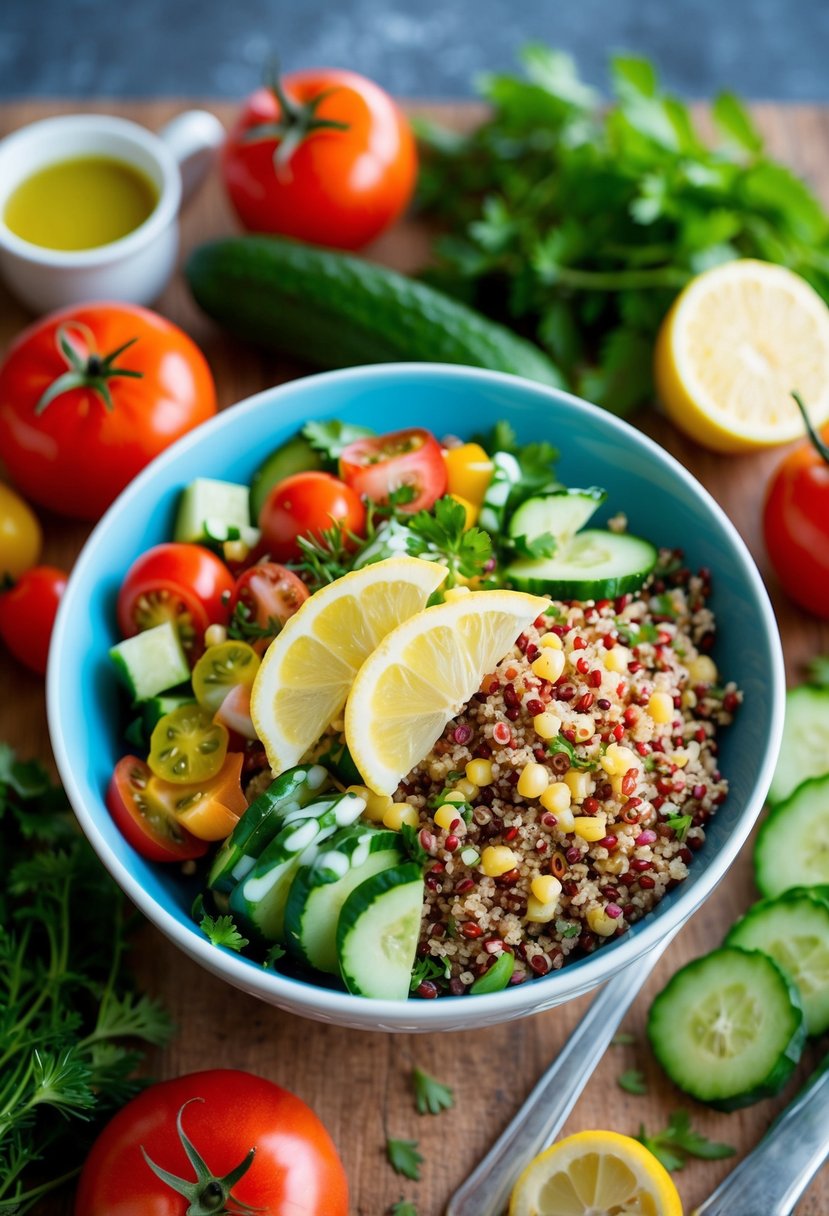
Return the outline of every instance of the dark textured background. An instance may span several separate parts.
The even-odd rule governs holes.
[[[350,66],[371,76],[399,96],[458,97],[470,95],[472,78],[482,69],[510,67],[517,48],[530,39],[540,39],[572,52],[590,82],[602,84],[607,53],[617,48],[635,51],[655,58],[670,89],[697,98],[727,87],[756,98],[829,101],[829,0],[234,0],[3,0],[0,4],[0,96],[126,96],[171,95],[237,97],[259,84],[262,63],[271,48],[278,49],[286,69],[315,64]]]

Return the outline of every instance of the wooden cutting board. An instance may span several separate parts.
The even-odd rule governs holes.
[[[214,1066],[251,1069],[295,1091],[322,1116],[340,1150],[350,1178],[353,1214],[381,1216],[403,1195],[415,1202],[419,1216],[441,1216],[447,1199],[492,1143],[584,1012],[589,997],[525,1021],[483,1031],[425,1036],[367,1034],[316,1024],[273,1010],[206,975],[148,925],[137,935],[133,961],[139,983],[165,1001],[180,1031],[170,1046],[151,1060],[152,1073],[160,1078]],[[719,889],[674,942],[623,1026],[636,1037],[634,1045],[610,1048],[567,1123],[566,1133],[597,1126],[634,1134],[642,1123],[652,1133],[664,1127],[673,1109],[689,1108],[695,1125],[709,1137],[734,1144],[742,1154],[753,1146],[796,1088],[790,1084],[785,1096],[730,1115],[715,1114],[688,1100],[668,1083],[650,1056],[643,1034],[648,1002],[679,965],[719,943],[727,927],[754,897],[748,847]],[[764,487],[779,453],[725,459],[703,451],[649,412],[637,421],[700,479],[735,522],[765,574],[770,574],[761,539],[760,513]],[[184,327],[203,348],[215,373],[221,407],[305,371],[224,337],[198,313],[180,276],[161,300],[159,310]],[[807,176],[829,204],[829,109],[759,105],[753,111],[774,153]],[[26,755],[50,758],[42,683],[0,654],[0,736]],[[804,660],[829,650],[829,628],[793,607],[770,575],[768,581],[784,641],[789,682],[798,681]],[[78,109],[120,113],[156,129],[183,106],[181,102],[161,101],[141,104],[103,103],[95,106],[39,102],[0,106],[0,129],[3,134],[37,118]],[[217,181],[212,179],[184,216],[183,252],[204,239],[235,228]],[[423,229],[407,221],[376,244],[368,255],[403,270],[414,270],[428,255],[428,237]],[[436,1118],[416,1115],[407,1079],[416,1064],[453,1088],[456,1108]],[[45,560],[69,569],[89,529],[43,514],[46,539]],[[732,1162],[693,1162],[676,1177],[687,1211],[700,1202],[732,1167]],[[417,1139],[425,1160],[419,1185],[397,1177],[384,1160],[386,1137]],[[3,292],[0,296],[0,352],[31,318]],[[480,108],[462,104],[409,107],[461,127],[477,121]],[[813,1185],[798,1209],[798,1216],[825,1216],[829,1209],[828,1170]],[[635,1066],[647,1077],[648,1095],[631,1097],[617,1086],[618,1074]],[[797,1076],[806,1077],[821,1053],[810,1047]],[[71,1206],[53,1200],[41,1209],[46,1214],[69,1212]],[[227,124],[234,111],[226,105],[210,106]]]

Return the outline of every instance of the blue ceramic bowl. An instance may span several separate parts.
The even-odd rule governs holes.
[[[270,1003],[305,1016],[363,1029],[429,1031],[490,1025],[554,1006],[589,990],[643,954],[693,913],[718,883],[744,843],[769,787],[781,735],[784,679],[780,641],[766,592],[746,547],[720,508],[688,472],[653,442],[613,416],[568,395],[509,376],[453,366],[415,364],[359,368],[305,378],[255,395],[199,428],[153,462],[115,502],[93,532],[74,569],[56,623],[48,676],[48,707],[51,736],[59,770],[80,823],[108,870],[142,912],[184,951],[211,972]],[[689,566],[711,568],[719,630],[715,657],[724,674],[740,685],[746,697],[735,722],[722,736],[721,766],[732,786],[729,798],[711,824],[704,848],[694,859],[689,878],[665,898],[656,910],[614,942],[546,977],[497,994],[399,1003],[369,1000],[265,970],[235,953],[210,945],[188,917],[191,895],[175,871],[141,860],[122,837],[105,809],[104,794],[112,769],[125,747],[118,731],[120,696],[107,651],[116,639],[115,606],[118,589],[131,562],[148,547],[171,537],[178,494],[197,475],[246,483],[264,456],[308,419],[338,417],[382,430],[414,425],[466,437],[508,418],[522,442],[546,438],[560,449],[559,477],[567,484],[600,484],[609,491],[604,518],[623,509],[632,530],[660,545],[685,548]]]

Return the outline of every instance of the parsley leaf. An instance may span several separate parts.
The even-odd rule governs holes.
[[[231,915],[224,915],[214,918],[205,912],[200,922],[200,927],[214,946],[222,946],[238,952],[248,945],[249,941],[238,930]]]
[[[425,864],[432,859],[430,854],[423,847],[420,841],[420,830],[410,824],[402,823],[400,831],[401,838],[405,850],[410,860],[421,864]]]
[[[435,1115],[454,1106],[454,1098],[452,1090],[416,1066],[412,1071],[411,1077],[417,1110],[422,1115],[427,1113]]]
[[[430,980],[444,987],[450,976],[450,965],[448,959],[426,956],[416,958],[413,968],[410,984],[410,991],[414,992],[426,980]],[[450,934],[451,937],[457,934]]]
[[[580,756],[574,745],[561,735],[549,741],[547,746],[550,754],[562,753],[567,755],[570,761],[571,767],[591,771],[597,768],[597,763]]]
[[[649,1136],[642,1124],[636,1138],[670,1171],[682,1170],[690,1157],[712,1160],[723,1159],[734,1155],[736,1150],[728,1144],[712,1141],[692,1129],[688,1112],[684,1110],[677,1110],[671,1114],[667,1128],[653,1136]]]
[[[617,1083],[620,1088],[628,1093],[636,1095],[645,1095],[648,1091],[644,1075],[641,1070],[635,1069],[631,1069],[621,1073],[617,1079]]]
[[[691,814],[682,814],[668,817],[665,822],[667,826],[673,829],[679,841],[684,841],[693,822]]]
[[[388,1138],[387,1143],[387,1154],[389,1162],[396,1173],[400,1174],[414,1181],[418,1181],[420,1177],[420,1167],[424,1158],[418,1150],[418,1142],[414,1140],[407,1140]]]
[[[401,1200],[394,1204],[389,1210],[389,1216],[418,1216],[416,1209],[413,1203],[405,1200],[401,1198]]]
[[[559,918],[555,921],[556,932],[562,937],[567,939],[579,936],[581,929],[579,923]]]
[[[460,578],[470,579],[483,574],[492,556],[492,543],[488,534],[475,526],[465,531],[466,514],[463,506],[447,495],[437,500],[430,511],[422,510],[414,514],[409,521],[410,534],[407,539],[407,550],[410,555],[421,557],[446,565],[449,571],[443,590],[455,586]]]
[[[271,946],[268,950],[262,964],[265,969],[276,969],[276,963],[284,957],[286,953],[285,949],[277,943]]]
[[[808,682],[819,687],[829,688],[829,655],[816,657],[809,662],[807,669]]]
[[[256,621],[253,610],[249,605],[240,600],[236,605],[227,627],[227,632],[230,639],[241,640],[250,642],[265,639],[272,639],[279,633],[282,627],[282,622],[269,614],[266,625],[262,626]]]
[[[344,448],[359,439],[373,437],[375,432],[367,428],[333,419],[318,421],[309,421],[303,427],[301,433],[315,451],[320,452],[329,463],[335,465]]]

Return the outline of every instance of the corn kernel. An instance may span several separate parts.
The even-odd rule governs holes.
[[[576,816],[573,831],[580,838],[591,843],[601,840],[606,836],[606,818],[603,814],[594,816]]]
[[[556,813],[557,825],[560,830],[565,833],[571,833],[574,829],[575,821],[575,817],[571,808],[567,807]]]
[[[345,723],[344,717],[340,717],[333,719],[330,725],[331,730],[339,734],[344,731]]]
[[[579,714],[575,716],[572,724],[577,742],[584,742],[592,738],[595,732],[595,720],[589,715],[583,714]]]
[[[447,589],[443,594],[445,602],[452,602],[461,599],[470,594],[470,588],[464,584]]]
[[[554,650],[550,648],[545,648],[540,655],[531,665],[533,673],[539,678],[555,683],[564,671],[565,659],[563,652]]]
[[[690,757],[686,751],[682,750],[675,751],[670,758],[673,763],[679,768],[684,768],[688,764]]]
[[[382,821],[386,828],[399,831],[404,824],[413,827],[418,827],[420,820],[417,809],[409,803],[394,803],[385,812]]]
[[[561,719],[556,715],[547,711],[534,715],[533,722],[534,729],[541,739],[548,740],[557,736],[561,728]]]
[[[563,650],[563,644],[561,639],[555,632],[545,632],[539,639],[539,645],[542,649],[549,648],[556,650]]]
[[[456,782],[456,790],[462,794],[467,802],[473,803],[479,792],[479,787],[465,777]]]
[[[593,786],[593,780],[589,773],[582,770],[570,769],[564,776],[564,781],[570,790],[573,802],[581,802],[591,793]]]
[[[487,759],[473,759],[466,764],[465,769],[466,780],[479,787],[485,787],[491,785],[494,779],[492,762]]]
[[[499,877],[518,866],[519,858],[508,846],[489,846],[483,850],[481,858],[481,868],[487,877]]]
[[[716,684],[718,677],[718,670],[713,660],[708,655],[699,655],[698,657],[690,661],[688,665],[689,678],[692,684]]]
[[[545,766],[534,762],[530,762],[525,765],[520,775],[517,785],[517,791],[523,798],[539,798],[548,785],[550,780],[549,773]]]
[[[462,792],[455,788],[444,795],[444,801],[449,803],[458,804],[464,804],[467,800]]]
[[[656,690],[650,697],[646,708],[648,713],[656,724],[663,725],[668,724],[673,720],[674,712],[673,698],[667,693]]]
[[[698,699],[696,693],[691,688],[686,688],[681,695],[681,704],[684,709],[694,709],[698,703]]]
[[[622,646],[614,646],[611,650],[607,651],[604,657],[604,665],[607,670],[617,673],[622,673],[627,671],[627,666],[631,659],[631,652],[626,648]]]
[[[243,541],[238,539],[224,542],[222,547],[225,560],[229,562],[241,563],[247,558],[250,552],[250,547]]]
[[[391,797],[387,795],[376,795],[366,787],[358,784],[352,784],[347,787],[345,792],[353,794],[363,799],[366,807],[362,813],[362,818],[371,822],[382,823],[384,813],[392,803]]]
[[[434,822],[440,828],[446,831],[450,831],[453,823],[460,819],[460,813],[456,804],[448,802],[437,808],[434,814]]]
[[[558,915],[560,904],[557,898],[546,903],[539,900],[534,896],[530,895],[527,902],[527,908],[526,919],[531,922],[543,924],[551,921]]]
[[[474,526],[478,517],[479,509],[471,501],[459,494],[453,492],[448,495],[463,508],[465,513],[464,532]]]
[[[571,790],[565,782],[554,782],[548,786],[540,796],[540,802],[545,810],[559,816],[569,808],[572,799]]]
[[[586,918],[589,928],[598,935],[604,937],[610,937],[615,933],[617,926],[617,922],[612,918],[608,916],[602,908],[595,906],[587,910]]]
[[[600,765],[608,775],[623,775],[631,767],[640,767],[640,760],[633,750],[615,743],[611,743],[604,754],[600,759]]]
[[[552,875],[539,875],[531,882],[531,890],[532,894],[540,903],[545,904],[557,900],[561,893],[562,889],[561,881]]]
[[[225,627],[219,624],[212,624],[205,630],[204,637],[205,648],[209,648],[224,643],[227,639],[227,631]]]

